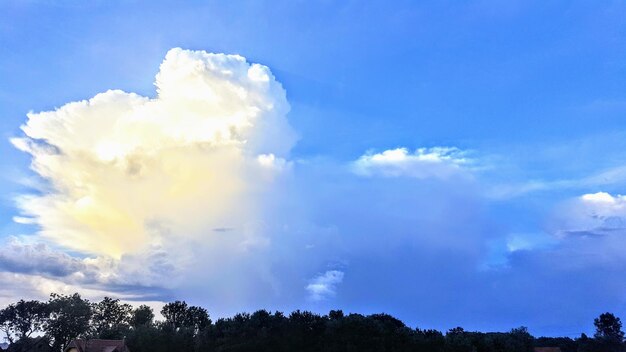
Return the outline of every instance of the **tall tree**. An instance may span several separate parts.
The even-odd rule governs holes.
[[[192,306],[187,309],[187,317],[185,321],[185,327],[192,329],[195,334],[204,329],[211,324],[207,310],[201,307]]]
[[[620,319],[612,314],[607,312],[600,315],[598,318],[594,319],[594,324],[596,328],[596,331],[594,335],[595,339],[594,343],[592,344],[594,349],[605,352],[616,352],[624,350],[623,342],[624,340],[624,333],[622,330],[622,324]]]
[[[21,300],[16,303],[10,305],[3,309],[0,315],[0,329],[6,334],[9,341],[13,341],[12,335],[18,340],[28,337],[34,332],[41,330],[42,324],[44,323],[47,313],[46,308],[47,308],[46,304],[38,301],[29,301]]]
[[[184,328],[189,330],[196,334],[201,330],[211,324],[207,310],[203,308],[195,306],[189,307],[185,301],[176,301],[171,303],[166,304],[161,311],[166,320],[165,325],[175,331],[177,331]]]
[[[594,326],[596,327],[596,331],[594,337],[598,339],[608,340],[622,343],[624,339],[624,333],[622,330],[622,324],[620,319],[612,314],[607,312],[600,315],[598,318],[594,319]]]
[[[124,333],[128,330],[131,318],[132,306],[128,304],[121,304],[119,299],[113,299],[109,297],[103,297],[105,298],[101,301],[92,305],[92,332],[97,338],[114,339],[118,339],[124,337]]]
[[[44,330],[47,336],[53,340],[53,346],[56,350],[60,350],[68,344],[72,339],[85,336],[89,330],[92,313],[91,305],[88,300],[83,299],[78,293],[71,295],[66,295],[52,294],[48,302],[49,316],[44,326]]]
[[[146,305],[141,305],[133,311],[131,319],[131,326],[135,328],[142,326],[150,326],[153,324],[154,316],[153,309]]]
[[[184,301],[177,301],[165,304],[161,311],[161,313],[165,319],[164,324],[171,328],[175,331],[179,329],[184,326],[188,318],[187,315],[188,304]]]

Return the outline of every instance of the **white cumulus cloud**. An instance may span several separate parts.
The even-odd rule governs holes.
[[[446,179],[464,172],[465,165],[469,164],[471,160],[466,157],[464,152],[456,148],[448,147],[436,147],[432,148],[420,148],[412,153],[406,148],[400,148],[387,150],[380,153],[370,154],[365,154],[353,163],[353,169],[356,174],[363,176],[404,177],[409,177],[421,179],[433,178]]]

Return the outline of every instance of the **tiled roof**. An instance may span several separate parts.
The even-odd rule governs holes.
[[[69,343],[65,350],[67,351],[71,348],[77,348],[79,352],[129,352],[123,340],[107,340],[95,339],[87,340],[81,339],[76,339]]]

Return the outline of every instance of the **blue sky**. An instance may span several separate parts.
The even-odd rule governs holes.
[[[0,4],[0,213],[0,269],[6,274],[20,274],[19,284],[0,292],[5,301],[42,295],[35,287],[39,279],[80,288],[93,298],[106,293],[141,302],[183,298],[205,305],[217,315],[260,308],[326,310],[333,307],[362,313],[386,311],[413,325],[445,329],[460,325],[469,329],[504,330],[525,324],[533,334],[572,335],[590,331],[593,318],[607,310],[626,317],[625,255],[619,251],[626,248],[626,199],[621,197],[626,180],[626,23],[626,4],[618,1],[436,1],[359,2],[311,1],[226,2],[100,1],[41,1],[5,1]],[[8,140],[50,133],[46,143],[63,149],[60,139],[69,136],[53,127],[33,127],[32,135],[19,130],[27,121],[26,113],[49,111],[115,88],[155,99],[154,78],[169,49],[176,48],[241,55],[250,63],[264,64],[284,89],[290,110],[274,135],[253,134],[252,138],[281,140],[289,147],[263,144],[253,151],[285,163],[286,174],[259,185],[260,176],[247,169],[219,177],[232,177],[256,190],[254,194],[222,194],[234,209],[222,224],[199,223],[189,243],[208,242],[198,250],[161,245],[155,253],[142,249],[126,253],[98,251],[92,241],[72,248],[62,227],[37,211],[61,214],[64,208],[42,208],[47,194],[67,196],[64,175],[48,176],[29,170],[30,162],[44,156],[19,150]],[[79,281],[75,276],[90,270],[132,271],[140,252],[162,265],[152,272],[156,281]],[[146,210],[141,240],[155,248],[151,234],[164,227],[175,236],[182,229]],[[243,254],[231,251],[233,242],[204,238],[230,233],[234,242],[264,244]],[[185,273],[186,281],[159,286],[158,277],[172,267]],[[193,183],[197,204],[211,208],[212,188]],[[16,203],[16,197],[35,193],[41,202],[29,207]],[[226,269],[209,275],[189,267],[222,264]],[[167,255],[182,253],[193,263],[169,263]],[[15,258],[26,250],[35,265],[27,265]],[[202,159],[219,174],[226,166]],[[267,95],[267,100],[282,102],[279,90]],[[221,258],[218,262],[199,260],[213,255]],[[188,170],[201,172],[196,163]]]

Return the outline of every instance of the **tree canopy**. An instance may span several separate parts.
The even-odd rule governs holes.
[[[0,329],[16,351],[21,351],[32,340],[31,336],[44,335],[44,341],[49,341],[55,351],[61,351],[73,338],[125,339],[132,352],[158,352],[177,351],[218,352],[289,352],[293,351],[314,352],[380,352],[531,352],[534,347],[559,347],[562,352],[611,352],[624,351],[624,335],[620,319],[610,313],[604,313],[594,320],[596,331],[592,339],[583,334],[578,339],[533,337],[524,326],[505,332],[488,333],[468,331],[461,327],[452,328],[445,333],[430,329],[411,328],[399,319],[387,314],[365,315],[332,310],[326,315],[297,310],[289,314],[261,310],[251,313],[241,313],[212,322],[206,309],[188,305],[184,300],[165,304],[160,312],[164,320],[154,320],[155,314],[150,306],[142,305],[136,308],[117,299],[106,297],[98,302],[89,302],[78,294],[68,295],[52,294],[47,302],[21,300],[0,310]]]

